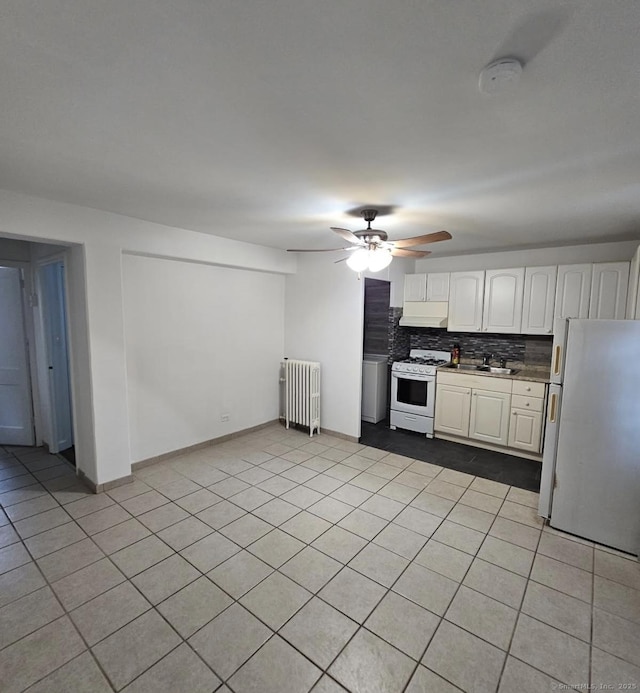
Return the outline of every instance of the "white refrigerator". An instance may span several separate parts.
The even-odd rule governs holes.
[[[551,527],[636,555],[640,553],[640,321],[568,319],[555,321],[550,388],[544,441],[539,514],[549,519]]]

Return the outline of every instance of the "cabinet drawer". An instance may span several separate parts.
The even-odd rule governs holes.
[[[544,398],[546,385],[543,383],[537,382],[513,380],[513,387],[512,391],[514,395],[521,395],[527,397],[533,397]]]
[[[542,412],[544,399],[536,397],[527,397],[520,395],[514,395],[512,397],[512,407],[520,409],[538,412]]]
[[[460,373],[449,373],[438,370],[437,377],[437,383],[440,384],[452,385],[457,387],[477,389],[493,392],[511,393],[512,389],[512,380],[503,378],[497,378],[489,376],[458,374]]]

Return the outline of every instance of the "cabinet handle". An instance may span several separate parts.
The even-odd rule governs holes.
[[[528,403],[527,401],[525,404],[526,407],[529,407],[530,405],[529,401]]]
[[[556,419],[557,396],[556,394],[551,394],[551,401],[549,419],[549,423],[555,423]]]
[[[554,375],[559,375],[560,373],[561,346],[557,345],[555,348],[554,362],[554,366],[553,371]]]

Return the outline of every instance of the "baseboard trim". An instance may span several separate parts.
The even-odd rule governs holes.
[[[329,429],[321,428],[319,433],[315,433],[315,435],[322,436],[323,434],[358,444],[361,438],[353,436]],[[305,430],[309,431],[308,427],[300,427],[299,429],[297,424],[290,424],[290,430],[297,430],[301,431]],[[284,427],[286,427],[285,418],[281,417],[278,422]],[[310,435],[310,440],[313,438]]]
[[[274,425],[278,420],[271,421],[228,434],[211,439],[189,446],[138,461],[131,464],[132,473],[133,472],[169,459],[223,443],[250,433],[265,429]]]
[[[76,469],[77,478],[94,493],[101,493],[105,491],[111,490],[120,486],[130,483],[134,481],[133,475],[130,475],[112,480],[101,484],[97,484],[92,480],[80,469]]]
[[[271,427],[275,424],[284,424],[281,419],[276,419],[261,424],[191,445],[131,463],[132,474],[101,484],[96,484],[79,469],[77,469],[78,478],[90,489],[95,493],[107,491],[134,481],[133,474],[137,471],[173,458],[220,444],[239,437]],[[360,438],[328,429],[322,429],[320,435],[324,434],[358,444]]]

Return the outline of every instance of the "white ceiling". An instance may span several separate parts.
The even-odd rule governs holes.
[[[398,211],[376,223],[395,239],[447,228],[455,239],[430,248],[440,254],[640,237],[640,2],[633,0],[250,0],[3,0],[0,16],[0,187],[278,248],[339,246],[328,226],[363,227],[344,212],[365,205],[395,205]],[[526,62],[521,80],[514,90],[491,97],[478,93],[478,75],[483,66],[502,55],[515,55]]]

